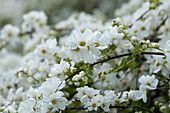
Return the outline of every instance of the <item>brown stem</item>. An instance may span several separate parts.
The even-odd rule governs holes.
[[[158,88],[163,87],[165,86],[165,85],[169,83],[170,79],[165,79],[168,81],[166,82],[162,85]]]
[[[157,90],[168,89],[170,89],[170,87],[160,87],[162,88],[157,88]]]
[[[135,108],[140,109],[146,111],[150,113],[155,113],[153,112],[148,109],[142,107],[136,106],[132,108]]]
[[[141,16],[136,19],[136,22],[143,18],[147,13],[151,11],[151,9],[149,9],[145,11]],[[131,28],[133,26],[133,22],[130,26],[129,24],[129,28]],[[163,3],[159,3],[157,6],[161,5]]]
[[[145,11],[141,16],[136,19],[136,22],[143,18],[150,10],[151,12],[151,9],[149,9]],[[133,22],[130,26],[129,24],[129,28],[131,28],[133,26]]]

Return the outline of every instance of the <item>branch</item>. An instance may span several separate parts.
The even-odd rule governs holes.
[[[131,53],[127,53],[125,54],[120,55],[116,56],[110,57],[107,59],[103,59],[105,60],[98,61],[94,63],[90,64],[90,67],[94,66],[94,65],[108,61],[114,59],[126,56],[129,56],[133,54]],[[161,52],[145,52],[141,53],[141,54],[145,55],[143,54],[148,55],[160,55],[165,56],[165,54]],[[72,74],[65,79],[66,82],[69,78],[70,78],[77,74],[78,73],[82,71],[82,69],[80,69],[74,72],[72,73],[74,74]]]
[[[136,22],[143,18],[147,13],[151,11],[151,9],[149,9],[145,11],[141,16],[137,18],[135,22]],[[131,28],[133,26],[133,22],[130,26],[129,24],[129,28]],[[162,4],[163,3],[159,3],[156,7]]]
[[[161,35],[157,33],[161,27],[165,24],[166,20],[170,17],[167,16],[160,24],[161,25],[157,26],[156,30],[155,28],[155,33],[151,35],[150,34],[150,39],[148,40],[153,41],[154,41],[154,42],[159,40],[160,39],[155,39],[156,36]]]
[[[167,82],[166,82],[162,85],[158,88],[163,87],[165,86],[165,85],[169,83],[170,79],[167,79]]]
[[[137,18],[135,22],[136,22],[143,18],[147,13],[151,11],[151,9],[149,9],[145,11],[141,16]],[[129,28],[131,28],[133,26],[133,22],[130,26],[129,24]]]
[[[168,89],[170,89],[170,87],[161,87],[159,88],[155,89],[157,90]]]
[[[155,113],[153,112],[148,109],[142,107],[136,106],[132,108],[135,108],[140,109],[146,111],[150,113]]]
[[[142,107],[136,106],[132,108],[135,108],[140,109],[146,111],[150,113],[155,113],[153,112],[148,109]],[[129,107],[127,106],[112,106],[109,108],[124,108],[125,109]],[[88,108],[70,108],[72,109],[68,109],[71,110],[84,110]]]
[[[79,70],[78,70],[74,72],[72,73],[74,74],[72,74],[65,79],[66,82],[68,79],[72,77],[78,73],[82,71],[82,69],[81,69]]]

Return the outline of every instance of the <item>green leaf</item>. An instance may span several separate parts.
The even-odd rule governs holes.
[[[130,68],[130,72],[133,73],[134,67],[134,63],[131,63]]]
[[[88,73],[89,75],[93,75],[93,74],[92,70],[89,70]]]
[[[155,107],[154,106],[151,108],[150,109],[153,113],[155,109]]]
[[[122,59],[121,65],[125,65],[126,63],[126,58],[124,56]]]

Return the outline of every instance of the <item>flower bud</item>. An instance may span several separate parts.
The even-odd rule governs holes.
[[[134,35],[131,39],[133,42],[137,42],[138,40],[139,39],[135,36]]]

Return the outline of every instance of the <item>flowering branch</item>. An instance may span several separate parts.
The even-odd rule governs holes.
[[[168,15],[160,24],[161,25],[157,26],[156,30],[155,28],[155,33],[150,36],[152,38],[148,39],[151,41],[155,41],[155,39],[154,38],[158,35],[160,35],[156,32],[158,32],[160,28],[164,25],[166,21],[169,17]]]
[[[97,64],[101,63],[114,59],[126,56],[129,56],[133,54],[131,53],[125,53],[127,54],[123,54],[116,56],[110,57],[107,59],[103,59],[105,60],[98,61],[94,63],[90,64],[91,67]],[[161,52],[143,52],[140,54],[145,55],[143,54],[150,55],[161,55],[165,56],[165,54]],[[74,72],[72,73],[74,74],[72,74],[65,79],[66,82],[69,78],[70,78],[77,74],[78,73],[82,71],[82,69],[78,70]]]
[[[136,22],[143,18],[147,13],[151,11],[151,9],[149,9],[145,11],[141,16],[136,19]],[[133,26],[133,22],[132,24],[127,27],[131,28]],[[157,6],[161,5],[163,3],[159,3]]]

